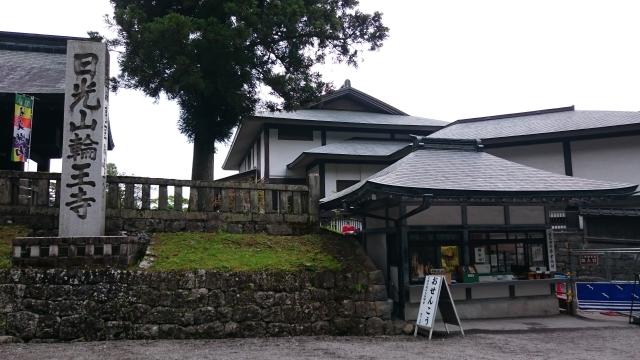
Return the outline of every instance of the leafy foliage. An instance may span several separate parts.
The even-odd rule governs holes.
[[[123,86],[140,90],[157,99],[162,92],[179,103],[181,110],[179,128],[191,141],[211,144],[207,150],[212,153],[214,141],[225,141],[242,117],[252,114],[258,105],[273,110],[291,110],[316,99],[319,95],[331,88],[312,67],[316,64],[325,62],[328,58],[356,66],[362,49],[374,50],[379,48],[388,34],[380,13],[367,14],[358,10],[357,0],[136,0],[111,0],[115,11],[111,23],[117,30],[119,38],[109,41],[110,45],[124,48],[119,61],[122,72],[118,82]],[[262,86],[266,87],[279,101],[258,101]]]

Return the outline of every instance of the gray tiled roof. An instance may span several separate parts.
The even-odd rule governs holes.
[[[375,156],[388,156],[412,144],[408,140],[402,141],[374,140],[358,140],[354,139],[334,143],[304,151],[304,153],[323,154],[352,155]]]
[[[635,185],[592,180],[566,176],[540,170],[505,160],[484,152],[476,151],[445,149],[419,149],[365,180],[342,191],[319,200],[323,203],[336,200],[353,192],[368,184],[405,188],[423,191],[443,192],[453,195],[457,192],[464,193],[493,193],[532,195],[587,193],[630,192],[635,189]]]
[[[463,120],[452,124],[434,133],[430,137],[445,138],[470,139],[489,139],[544,134],[591,129],[625,125],[640,124],[640,112],[618,111],[589,111],[573,110],[531,115],[517,116],[494,119],[480,120],[467,122]]]
[[[0,49],[0,92],[43,93],[64,93],[65,77],[66,55],[64,54],[7,50]]]
[[[292,169],[298,167],[307,165],[318,159],[333,159],[337,158],[344,159],[356,157],[363,157],[380,159],[381,158],[388,159],[389,162],[399,158],[405,152],[399,153],[402,150],[412,145],[408,140],[402,141],[393,141],[381,139],[352,139],[329,144],[311,149],[303,152],[287,166]],[[391,156],[399,152],[395,157]]]
[[[406,115],[393,115],[377,113],[352,111],[335,110],[311,109],[309,110],[300,110],[289,112],[260,112],[255,114],[255,117],[313,121],[343,123],[365,124],[386,125],[411,126],[443,126],[448,123],[444,121]]]

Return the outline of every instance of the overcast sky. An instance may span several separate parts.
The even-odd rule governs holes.
[[[339,87],[347,77],[354,87],[370,94],[412,115],[450,121],[463,118],[574,105],[579,109],[640,111],[640,1],[516,1],[512,0],[498,1],[431,1],[421,0],[409,1],[361,0],[361,8],[367,11],[379,10],[384,14],[383,21],[390,29],[390,37],[378,52],[363,54],[363,61],[357,69],[330,63],[320,67],[324,77]],[[192,146],[177,129],[178,106],[164,99],[156,102],[140,93],[123,89],[110,97],[110,118],[116,148],[107,157],[128,175],[188,179],[191,171]],[[103,16],[112,11],[108,0],[22,0],[3,2],[0,14],[0,30],[58,35],[83,36],[90,30],[106,32]],[[220,169],[228,148],[221,143],[216,159],[215,178],[231,174]],[[117,71],[114,60],[112,75]]]

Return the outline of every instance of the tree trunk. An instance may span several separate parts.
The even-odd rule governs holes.
[[[215,142],[208,137],[201,135],[197,132],[195,133],[194,140],[192,170],[191,180],[213,180],[214,174],[213,168],[214,164]]]

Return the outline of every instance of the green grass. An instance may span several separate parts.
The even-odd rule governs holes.
[[[0,228],[0,269],[5,268],[11,268],[11,262],[12,240],[16,237],[27,236],[30,231],[25,227],[17,225],[2,225]]]
[[[270,271],[325,270],[340,270],[346,267],[352,267],[358,256],[357,245],[351,241],[316,234],[297,236],[274,236],[263,234],[230,234],[222,233],[160,233],[153,236],[153,248],[157,258],[150,270],[160,271],[206,269],[224,271],[255,271],[266,270]]]

